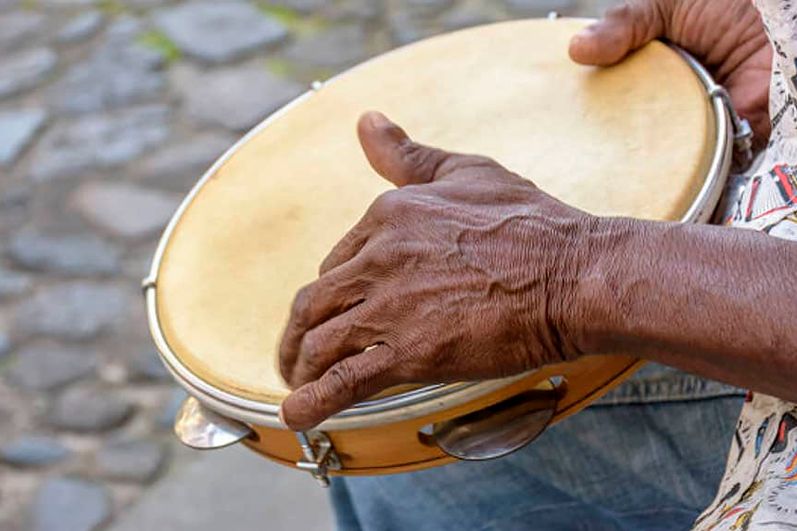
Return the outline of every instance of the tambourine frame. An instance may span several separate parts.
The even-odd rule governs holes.
[[[174,378],[191,395],[216,412],[231,418],[269,428],[287,429],[278,418],[279,405],[246,399],[224,391],[204,381],[184,365],[170,347],[161,327],[157,309],[157,280],[164,253],[177,224],[190,204],[205,184],[239,149],[272,123],[340,77],[370,63],[366,62],[332,78],[325,83],[315,82],[309,90],[270,116],[243,137],[215,162],[192,189],[180,205],[165,229],[154,255],[150,273],[142,284],[146,301],[146,309],[150,331],[163,361]],[[330,431],[372,427],[428,415],[473,401],[528,377],[530,372],[508,378],[478,382],[433,385],[391,396],[358,404],[327,419],[316,429]],[[687,63],[702,82],[710,99],[715,121],[715,152],[710,163],[708,175],[697,197],[680,222],[687,223],[708,222],[718,201],[731,166],[734,142],[734,125],[740,122],[733,110],[726,92],[696,60],[680,48],[670,45]],[[643,363],[641,361],[628,367],[624,374],[631,372]],[[604,389],[595,391],[599,395],[609,390],[613,385],[607,385]],[[393,51],[370,60],[380,59]]]

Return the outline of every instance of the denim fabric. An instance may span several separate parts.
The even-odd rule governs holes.
[[[714,381],[704,379],[692,374],[686,373],[674,368],[654,363],[647,363],[627,380],[596,402],[597,405],[620,404],[638,404],[700,399],[725,396],[744,396],[747,391]]]
[[[331,492],[340,531],[413,531],[434,530],[481,531],[502,530],[581,531],[669,531],[688,530],[699,513],[712,501],[725,467],[725,461],[743,399],[729,388],[725,396],[712,396],[686,401],[663,401],[661,395],[648,397],[620,390],[620,395],[637,399],[660,398],[652,403],[594,406],[550,428],[537,441],[510,456],[482,463],[462,462],[438,468],[390,476],[335,478]]]

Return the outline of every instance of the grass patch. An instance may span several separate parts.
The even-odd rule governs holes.
[[[126,9],[124,4],[117,0],[102,0],[97,3],[97,8],[104,13],[109,16],[116,16],[124,13]]]
[[[148,48],[156,50],[162,54],[166,63],[169,64],[176,62],[181,58],[181,52],[175,43],[163,34],[157,31],[149,31],[140,35],[138,40],[141,45]]]
[[[291,31],[301,37],[305,37],[319,32],[325,29],[328,25],[326,21],[319,17],[308,16],[304,16],[295,10],[284,6],[273,5],[266,2],[260,2],[258,6],[263,13],[275,19]]]

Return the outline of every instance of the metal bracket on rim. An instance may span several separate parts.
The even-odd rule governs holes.
[[[305,459],[296,462],[297,468],[308,472],[325,488],[329,486],[330,482],[328,475],[328,470],[340,470],[342,467],[329,438],[325,433],[317,431],[311,432],[296,432],[296,435],[302,449]]]
[[[730,96],[726,89],[720,85],[716,85],[709,90],[710,97],[720,99],[728,110],[732,121],[734,138],[734,145],[735,149],[741,156],[744,169],[748,167],[753,160],[752,142],[754,133],[748,121],[739,116],[734,107]]]

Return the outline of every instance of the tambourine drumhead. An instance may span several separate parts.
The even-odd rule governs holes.
[[[288,394],[277,367],[277,346],[296,290],[317,278],[318,264],[378,195],[391,187],[369,168],[356,139],[355,125],[360,114],[369,109],[384,111],[419,141],[451,150],[488,155],[567,203],[596,214],[678,221],[686,213],[703,185],[714,151],[715,126],[705,88],[685,61],[665,45],[653,42],[616,67],[601,69],[576,65],[567,56],[569,39],[587,20],[532,20],[487,26],[446,35],[395,51],[363,65],[320,89],[254,133],[215,169],[175,223],[157,273],[157,313],[163,336],[179,362],[204,382],[233,396],[276,404]]]

